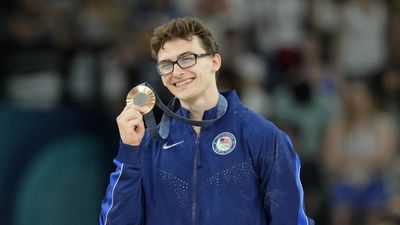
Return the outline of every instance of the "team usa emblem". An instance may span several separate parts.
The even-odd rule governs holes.
[[[222,133],[221,133],[214,138],[212,145],[214,152],[220,155],[224,155],[228,154],[233,151],[236,145],[236,139],[234,135],[228,132],[224,132]]]

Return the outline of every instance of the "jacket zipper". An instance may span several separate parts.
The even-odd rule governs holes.
[[[199,136],[196,136],[195,149],[194,153],[193,172],[193,186],[192,191],[193,189],[192,196],[192,225],[197,225],[197,169],[200,165],[199,166],[200,161],[199,154],[200,154],[199,149]]]

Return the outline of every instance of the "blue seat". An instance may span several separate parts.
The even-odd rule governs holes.
[[[98,224],[98,218],[100,203],[104,193],[104,169],[102,163],[103,153],[104,147],[98,138],[83,133],[83,134],[70,136],[53,141],[43,148],[37,156],[33,158],[32,163],[28,164],[28,168],[21,178],[22,179],[17,188],[17,196],[14,204],[13,217],[13,224],[24,225],[51,225],[55,224],[60,225],[85,225]]]

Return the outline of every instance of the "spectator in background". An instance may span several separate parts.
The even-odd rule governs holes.
[[[376,88],[379,95],[379,104],[382,108],[382,109],[391,114],[395,118],[397,122],[400,126],[400,71],[393,67],[389,67],[381,74],[377,77],[378,81],[377,84],[378,84]]]
[[[390,56],[389,64],[392,66],[396,67],[400,67],[400,41],[399,43],[400,37],[400,1],[396,0],[388,0],[389,11],[390,15],[389,28],[389,58]]]
[[[390,194],[391,196],[387,206],[387,212],[383,218],[376,224],[379,225],[396,225],[400,224],[400,158],[398,155],[394,161],[393,165],[389,168],[389,173],[388,177],[390,188]]]
[[[259,6],[257,10],[260,17],[257,24],[259,27],[258,39],[257,40],[260,48],[269,55],[277,53],[283,50],[297,50],[298,46],[302,43],[305,34],[304,25],[306,19],[307,5],[309,3],[299,0],[282,0],[278,1],[263,1]]]
[[[65,54],[69,45],[70,38],[68,34],[69,30],[63,28],[64,23],[56,13],[52,13],[52,9],[41,0],[23,0],[15,3],[15,8],[8,13],[9,17],[6,18],[7,23],[3,29],[2,41],[0,45],[2,59],[0,63],[0,69],[4,88],[3,93],[8,102],[14,105],[42,109],[53,109],[58,105],[62,97],[62,86],[63,76],[62,72],[67,63],[67,58]]]
[[[394,162],[392,167],[390,167],[389,173],[391,198],[389,202],[388,209],[387,217],[382,221],[386,222],[381,224],[384,225],[395,225],[400,224],[400,157],[398,156],[397,156]]]
[[[308,36],[303,45],[301,60],[295,64],[291,65],[283,75],[285,79],[283,84],[276,87],[272,93],[272,100],[270,104],[271,118],[276,122],[287,132],[294,138],[294,145],[298,151],[303,160],[302,173],[302,181],[306,191],[306,198],[307,208],[315,218],[324,213],[321,206],[324,194],[320,171],[321,145],[329,120],[335,113],[337,109],[332,96],[326,94],[322,86],[323,75],[319,58],[318,40],[312,36]]]
[[[265,87],[265,84],[268,77],[268,68],[263,58],[258,54],[250,50],[249,46],[245,41],[244,35],[237,30],[228,30],[225,34],[224,42],[225,44],[225,49],[222,56],[224,64],[219,75],[219,80],[223,79],[226,84],[231,84],[232,89],[236,89],[240,95],[243,102],[253,110],[266,117],[269,113],[269,95]]]
[[[267,78],[267,67],[261,57],[249,51],[245,52],[243,50],[236,59],[234,68],[236,72],[237,71],[240,78],[240,84],[238,88],[243,103],[256,112],[265,117],[269,116],[271,107],[270,102],[270,97],[266,90],[264,85]]]
[[[318,84],[317,85],[323,94],[336,98],[338,85],[338,76],[337,69],[335,66],[335,56],[336,42],[338,31],[340,17],[339,14],[339,0],[313,0],[311,5],[310,28],[307,34],[308,38],[306,44],[315,49],[315,50],[309,52],[314,55],[311,59],[317,67],[319,67],[319,76],[316,76]]]
[[[220,90],[230,90],[237,89],[240,85],[240,80],[238,72],[235,68],[235,63],[240,54],[242,53],[243,49],[242,44],[243,46],[243,40],[239,31],[233,29],[229,29],[225,32],[223,41],[225,44],[225,49],[221,49],[222,54],[221,56],[224,63],[221,68],[218,74],[218,86]],[[238,91],[239,95],[240,93],[239,89]]]
[[[293,63],[297,63],[301,57],[301,47],[300,47],[304,40],[306,30],[304,29],[307,18],[308,2],[296,0],[285,0],[281,1],[265,1],[267,7],[265,15],[267,23],[265,28],[259,28],[259,46],[263,49],[267,56],[271,70],[269,79],[268,81],[271,88],[280,85],[283,81],[281,76]]]
[[[337,50],[337,64],[340,71],[345,77],[350,76],[364,78],[369,77],[374,74],[383,69],[387,63],[388,57],[387,33],[388,11],[385,1],[377,0],[349,0],[344,2],[341,8],[341,19],[340,23]]]
[[[327,133],[325,142],[323,164],[330,179],[330,195],[331,203],[333,208],[331,218],[334,225],[344,225],[353,224],[354,221],[361,221],[360,224],[372,225],[377,223],[385,213],[385,205],[388,200],[387,182],[384,176],[389,167],[398,146],[397,139],[398,129],[394,126],[393,118],[384,112],[377,108],[375,100],[367,84],[356,80],[346,80],[342,85],[342,102],[343,104],[341,116],[332,121]]]

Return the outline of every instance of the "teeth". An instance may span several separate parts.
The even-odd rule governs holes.
[[[181,81],[183,82],[176,83],[176,86],[179,87],[187,84],[191,82],[193,79],[188,79],[190,80]]]

